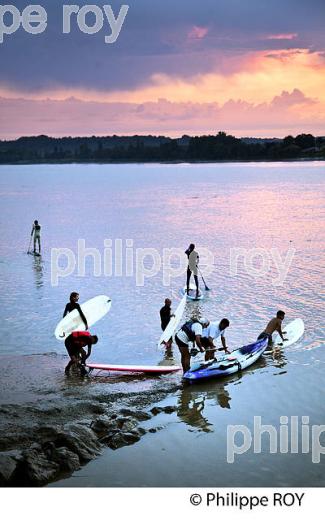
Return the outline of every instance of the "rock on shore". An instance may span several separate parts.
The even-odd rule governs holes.
[[[112,392],[111,385],[77,380],[67,384],[60,371],[59,385],[57,380],[46,380],[47,387],[44,392],[44,378],[37,386],[34,376],[32,392],[28,393],[28,402],[11,402],[7,397],[0,405],[0,421],[2,434],[0,438],[0,486],[43,486],[52,481],[66,477],[100,454],[105,446],[113,450],[136,443],[148,432],[153,433],[161,428],[144,427],[146,422],[161,413],[172,414],[176,408],[169,406],[162,407],[157,405],[163,399],[180,388],[175,382],[165,380],[163,385],[157,381],[144,389],[141,382],[138,387],[124,384],[122,392]],[[16,397],[18,393],[10,389],[6,383],[6,395]],[[54,379],[58,377],[57,365],[54,372]],[[38,367],[41,360],[37,359]],[[53,357],[55,364],[57,359]]]

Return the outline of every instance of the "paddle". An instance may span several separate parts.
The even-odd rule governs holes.
[[[30,254],[30,249],[32,240],[32,236],[31,235],[29,244],[27,254]]]
[[[206,291],[210,291],[211,290],[207,285],[202,274],[201,270],[198,268],[200,274],[205,287],[205,288]]]

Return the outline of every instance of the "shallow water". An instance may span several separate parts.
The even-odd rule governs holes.
[[[144,287],[137,287],[134,275],[126,276],[124,264],[121,276],[94,276],[91,258],[86,263],[86,276],[78,276],[77,268],[70,276],[60,279],[57,288],[51,285],[51,248],[69,248],[76,254],[78,239],[85,239],[87,247],[96,248],[103,256],[105,239],[121,239],[124,258],[126,239],[133,240],[134,248],[154,248],[161,254],[164,248],[178,247],[182,252],[192,240],[199,250],[206,246],[214,253],[214,271],[205,278],[211,290],[202,302],[187,304],[186,318],[194,312],[217,320],[227,315],[231,322],[227,337],[230,350],[254,340],[279,307],[287,312],[287,322],[296,317],[305,319],[306,332],[302,340],[287,349],[280,358],[266,357],[239,378],[176,390],[168,399],[179,408],[178,413],[164,419],[164,429],[156,434],[146,436],[136,445],[106,454],[63,483],[70,485],[273,485],[324,485],[324,462],[312,464],[307,454],[267,454],[267,445],[261,454],[245,453],[233,464],[226,464],[226,430],[228,424],[241,424],[251,427],[255,415],[261,415],[263,424],[279,425],[280,416],[308,416],[311,424],[324,424],[324,336],[323,323],[324,291],[324,164],[315,162],[188,165],[66,165],[0,166],[0,192],[2,211],[0,235],[1,308],[2,327],[1,352],[16,367],[15,356],[20,356],[24,378],[18,378],[15,370],[8,370],[1,382],[3,401],[7,403],[42,398],[42,379],[35,379],[40,354],[56,353],[57,357],[48,356],[49,374],[56,359],[60,359],[56,375],[45,384],[51,391],[64,392],[67,384],[61,375],[64,345],[55,340],[53,332],[72,290],[79,290],[81,302],[98,294],[108,294],[113,302],[111,313],[91,330],[101,338],[91,359],[98,362],[148,364],[165,362],[155,345],[160,334],[159,309],[165,297],[171,296],[176,306],[184,277],[179,275],[168,288],[163,286],[162,271],[146,280]],[[265,274],[257,278],[239,261],[237,275],[230,269],[230,255],[234,248],[263,249]],[[164,387],[171,376],[157,379],[115,377],[109,379],[111,389],[149,392],[154,388]],[[36,217],[41,222],[43,255],[38,259],[26,254],[31,226]],[[284,257],[293,249],[294,256],[283,285],[275,285],[279,273],[271,254]],[[189,473],[183,470],[194,458],[196,462]],[[92,382],[92,387],[101,388],[103,379]],[[179,362],[178,352],[174,349],[174,362]],[[48,365],[42,356],[42,371]],[[127,470],[123,470],[125,457],[128,461]],[[181,378],[172,376],[178,386]],[[251,267],[262,268],[259,261]],[[73,391],[80,392],[77,383]]]

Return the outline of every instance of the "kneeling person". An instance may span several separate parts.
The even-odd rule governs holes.
[[[220,336],[223,349],[225,353],[229,353],[226,343],[225,332],[226,328],[228,328],[230,324],[229,320],[227,318],[223,318],[220,322],[210,322],[209,326],[203,330],[201,342],[206,350],[205,361],[214,359],[215,354],[216,350],[218,350],[214,344],[214,340],[216,340]]]
[[[207,319],[203,318],[199,320],[191,320],[185,323],[175,336],[175,340],[179,348],[181,355],[181,361],[184,374],[190,369],[190,361],[191,357],[189,347],[191,343],[195,343],[201,352],[204,352],[205,350],[201,342],[202,333],[204,328],[208,327],[209,323]]]
[[[70,360],[68,364],[65,369],[65,373],[69,375],[70,367],[74,365],[79,366],[81,374],[85,375],[86,371],[84,367],[86,361],[91,354],[92,345],[98,342],[98,336],[92,336],[89,332],[85,331],[76,331],[69,335],[65,341],[65,345],[67,350],[70,357]],[[87,354],[83,348],[88,347],[88,352],[87,350]]]

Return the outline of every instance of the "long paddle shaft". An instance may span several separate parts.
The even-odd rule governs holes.
[[[210,289],[207,285],[202,274],[201,270],[198,268],[200,274],[205,287],[206,292],[207,291],[210,291]]]
[[[32,236],[31,234],[29,245],[27,254],[29,254],[30,253],[30,249],[32,240]]]

